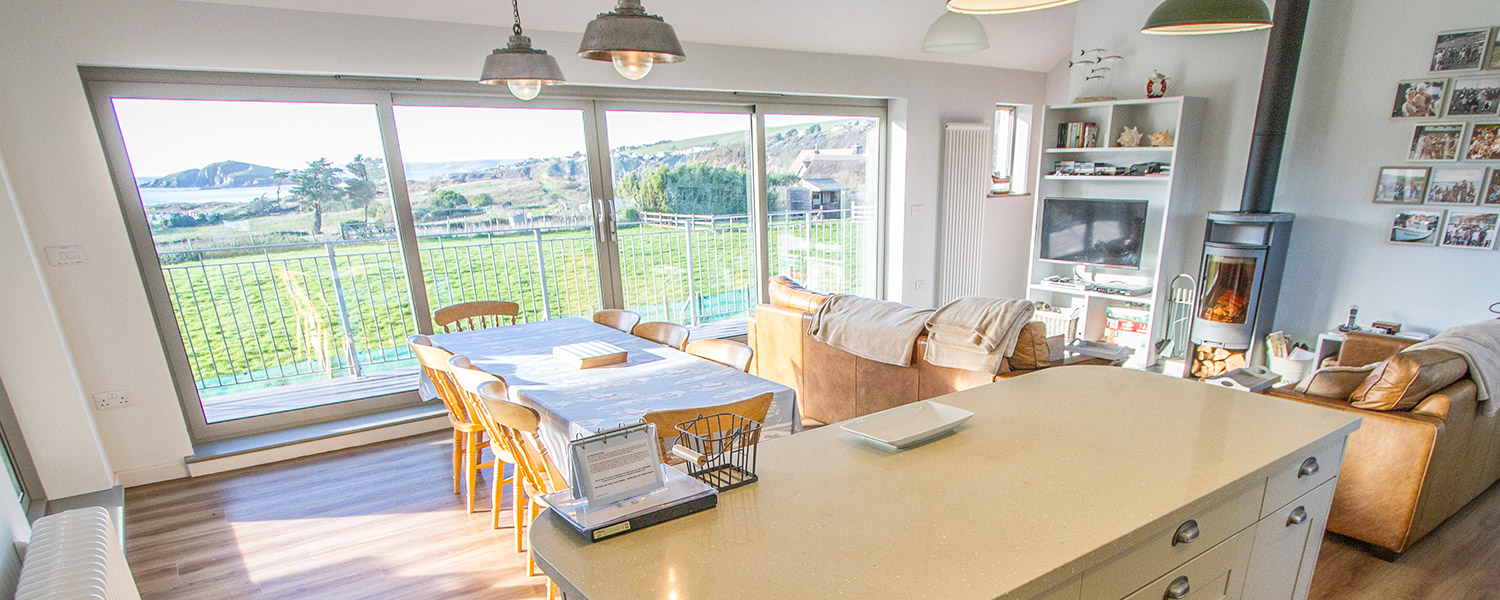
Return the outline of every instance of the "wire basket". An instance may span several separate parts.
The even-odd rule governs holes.
[[[762,423],[731,413],[720,413],[696,418],[676,425],[679,435],[672,450],[674,454],[686,460],[689,475],[713,487],[722,492],[755,482],[758,478],[755,473],[758,444]]]

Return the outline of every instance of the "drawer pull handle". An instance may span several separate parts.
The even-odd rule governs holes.
[[[1315,475],[1319,470],[1319,465],[1316,457],[1310,457],[1302,462],[1298,472],[1298,478]]]
[[[1163,599],[1175,600],[1184,598],[1189,594],[1190,590],[1189,580],[1187,576],[1181,576],[1170,582]]]
[[[1304,507],[1299,506],[1290,513],[1287,524],[1288,527],[1302,524],[1308,520],[1308,514]]]
[[[1175,533],[1172,541],[1172,545],[1185,544],[1191,543],[1199,537],[1200,532],[1198,524],[1195,520],[1190,519],[1179,526]]]

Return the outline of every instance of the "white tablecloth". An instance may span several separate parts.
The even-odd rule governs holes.
[[[467,356],[475,366],[506,379],[512,399],[535,409],[541,414],[543,439],[556,465],[565,473],[571,472],[571,459],[566,447],[570,440],[619,425],[635,423],[649,410],[708,407],[741,400],[770,391],[774,397],[763,429],[768,437],[794,433],[801,430],[794,389],[583,319],[574,317],[466,332],[432,335],[433,344],[457,355]],[[587,341],[605,341],[628,351],[626,363],[582,370],[566,366],[552,359],[552,347]]]

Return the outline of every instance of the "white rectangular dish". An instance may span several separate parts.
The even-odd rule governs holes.
[[[842,429],[869,439],[880,444],[898,449],[914,445],[951,431],[968,420],[974,413],[970,411],[931,401],[922,401],[886,410],[849,421],[841,425]]]

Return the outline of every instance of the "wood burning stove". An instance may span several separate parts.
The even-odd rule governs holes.
[[[1190,334],[1193,350],[1188,374],[1198,378],[1215,376],[1259,361],[1260,352],[1252,352],[1262,346],[1264,337],[1273,320],[1293,217],[1290,213],[1213,212],[1209,214],[1200,278],[1199,299]]]

